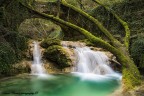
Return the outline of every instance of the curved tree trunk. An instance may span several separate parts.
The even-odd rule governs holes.
[[[91,16],[85,12],[80,9],[75,7],[75,6],[68,4],[65,0],[61,0],[61,4],[63,4],[63,5],[68,7],[69,8],[70,8],[75,11],[77,12],[88,19],[89,20],[93,22],[101,31],[101,33],[102,31],[105,35],[111,42],[115,47],[118,46],[122,46],[122,45],[117,39],[113,37],[111,33],[103,26],[101,22],[97,21],[99,20]]]
[[[128,51],[129,47],[130,34],[130,30],[128,25],[127,22],[126,22],[119,17],[113,10],[106,6],[101,3],[100,1],[96,0],[91,0],[102,6],[108,11],[112,13],[111,14],[117,19],[117,21],[121,22],[120,23],[124,28],[125,32],[125,36],[124,43]]]
[[[42,13],[39,12],[33,9],[31,8],[33,7],[28,7],[28,6],[22,3],[21,4],[31,12],[33,12],[33,14],[35,14],[42,18],[51,20],[57,23],[57,24],[66,26],[75,30],[79,32],[85,36],[89,41],[97,45],[98,45],[114,54],[117,58],[117,59],[123,66],[122,70],[123,76],[124,90],[132,89],[135,86],[139,84],[140,84],[140,74],[136,66],[133,61],[128,54],[125,54],[129,52],[125,51],[122,51],[126,49],[122,46],[113,46],[108,43],[105,41],[93,35],[88,31],[80,27],[69,22],[67,22],[57,17],[52,16],[54,15],[49,15]],[[83,15],[89,16],[88,15],[84,13]],[[92,19],[94,17],[90,17],[91,20]],[[100,24],[100,25],[98,24],[99,26],[103,26]],[[118,43],[114,41],[112,41],[115,43]],[[110,33],[109,34],[113,37]],[[122,45],[121,43],[120,45]]]

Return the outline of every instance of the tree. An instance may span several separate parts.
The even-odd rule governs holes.
[[[129,42],[130,32],[129,28],[126,22],[121,19],[114,11],[109,10],[109,8],[103,5],[99,2],[97,0],[93,0],[102,6],[107,10],[111,12],[114,16],[121,24],[124,28],[126,33],[125,37],[124,44],[123,44],[114,37],[102,24],[102,23],[95,18],[91,16],[87,13],[80,9],[74,6],[69,4],[64,0],[58,1],[61,4],[57,4],[58,6],[63,5],[80,14],[86,18],[91,21],[98,27],[101,32],[105,34],[105,36],[109,39],[110,43],[109,43],[94,35],[89,31],[77,25],[59,18],[59,13],[55,16],[39,12],[33,8],[32,3],[33,0],[16,0],[17,4],[21,4],[23,6],[21,6],[22,8],[20,9],[27,9],[31,14],[35,14],[37,16],[41,18],[48,19],[60,25],[61,26],[66,26],[79,32],[85,36],[91,43],[98,45],[103,48],[109,51],[114,54],[119,62],[123,65],[122,69],[123,77],[124,90],[132,89],[133,88],[137,85],[140,84],[140,74],[137,67],[136,66],[131,58],[129,54],[129,49],[128,51],[129,46]],[[21,19],[25,19],[24,17]],[[20,22],[22,22],[21,20]]]

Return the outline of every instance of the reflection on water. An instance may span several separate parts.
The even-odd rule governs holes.
[[[82,79],[82,77],[78,75],[68,74],[59,74],[51,77],[46,78],[37,78],[37,76],[33,76],[29,75],[25,76],[15,77],[0,81],[0,96],[106,96],[110,94],[119,87],[120,83],[119,83],[120,81],[115,78],[111,76],[109,78],[101,80],[96,80]]]

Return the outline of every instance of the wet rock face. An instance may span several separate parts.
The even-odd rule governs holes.
[[[86,47],[86,44],[82,42],[63,41],[61,43],[60,40],[54,39],[46,39],[48,40],[44,40],[40,42],[39,43],[42,56],[42,60],[45,68],[46,68],[47,72],[52,73],[68,72],[72,72],[74,67],[76,66],[77,62],[77,58],[76,54],[74,50],[77,47]],[[121,64],[118,63],[114,55],[107,51],[101,48],[95,47],[90,47],[92,50],[97,51],[101,51],[103,52],[108,56],[110,63],[109,63],[113,70],[121,72]],[[33,41],[29,41],[29,49],[28,49],[26,57],[27,57],[29,61],[30,59],[32,62],[33,56]]]

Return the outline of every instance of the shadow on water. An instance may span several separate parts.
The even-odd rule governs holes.
[[[116,90],[120,85],[120,81],[115,78],[111,77],[107,79],[101,80],[96,80],[82,79],[82,77],[77,75],[71,74],[58,74],[50,77],[39,77],[31,75],[28,75],[10,78],[5,80],[1,80],[0,83],[0,96],[106,96],[110,94]]]

